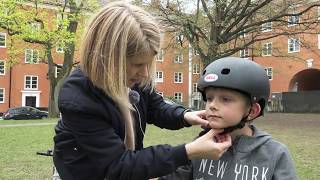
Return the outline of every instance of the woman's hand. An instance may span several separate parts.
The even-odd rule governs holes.
[[[201,125],[201,127],[205,128],[209,127],[209,124],[207,120],[206,119],[206,115],[205,110],[200,110],[202,111],[190,111],[185,113],[184,115],[184,119],[188,124],[193,125]]]
[[[189,159],[203,158],[216,160],[220,158],[228,149],[232,144],[231,137],[229,134],[218,135],[224,130],[214,130],[212,129],[204,135],[200,137],[194,141],[190,143],[186,144],[186,151]]]

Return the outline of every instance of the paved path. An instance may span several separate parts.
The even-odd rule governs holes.
[[[54,125],[58,122],[55,122],[51,123],[34,123],[20,124],[14,124],[4,125],[0,125],[0,129],[2,127],[15,127],[30,126],[39,126],[50,125]]]

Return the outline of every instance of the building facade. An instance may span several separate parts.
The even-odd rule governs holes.
[[[281,36],[254,44],[254,46],[260,46],[260,52],[253,52],[247,49],[241,51],[233,56],[236,56],[250,59],[260,64],[265,68],[270,80],[271,88],[271,93],[270,100],[277,99],[279,94],[283,92],[289,92],[313,90],[320,90],[320,29],[314,28],[310,33],[297,35],[295,37]],[[16,57],[16,61],[13,65],[9,60],[9,47],[10,37],[4,29],[0,29],[0,112],[5,112],[8,108],[21,106],[48,107],[49,95],[49,82],[47,78],[48,65],[40,61],[39,54],[40,47],[35,44],[29,44],[22,42],[17,43],[19,51]],[[184,36],[163,31],[161,34],[161,43],[160,52],[155,58],[157,63],[156,68],[156,90],[165,97],[172,99],[188,107],[196,109],[201,108],[202,100],[200,95],[197,91],[197,83],[203,68],[204,68],[198,55],[188,43],[179,44]],[[57,64],[62,64],[63,52],[58,47],[53,53]],[[273,32],[272,23],[264,26],[262,30],[265,33]],[[288,25],[290,28],[295,28],[295,23]],[[281,50],[281,57],[277,52]],[[56,13],[51,16],[57,17]]]

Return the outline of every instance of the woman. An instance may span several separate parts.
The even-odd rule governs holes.
[[[190,143],[174,147],[167,145],[162,145],[143,148],[143,140],[146,123],[153,124],[162,128],[177,129],[196,124],[207,125],[207,121],[202,118],[204,111],[191,112],[180,106],[166,104],[162,97],[156,93],[154,89],[153,78],[155,62],[154,57],[158,52],[160,40],[158,27],[149,14],[137,7],[124,2],[114,2],[109,4],[95,15],[89,25],[83,41],[80,67],[76,68],[63,84],[58,102],[62,117],[55,128],[56,134],[54,138],[55,145],[54,152],[54,163],[62,179],[88,179],[92,180],[97,179],[119,180],[123,179],[142,180],[160,176],[173,172],[177,167],[186,164],[192,158],[203,157],[217,159],[231,144],[231,138],[226,135],[225,142],[217,143],[213,141],[214,132],[212,131],[195,141]]]

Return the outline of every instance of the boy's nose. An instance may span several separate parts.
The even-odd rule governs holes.
[[[212,110],[217,110],[217,104],[216,100],[212,100],[209,104],[209,109]]]

